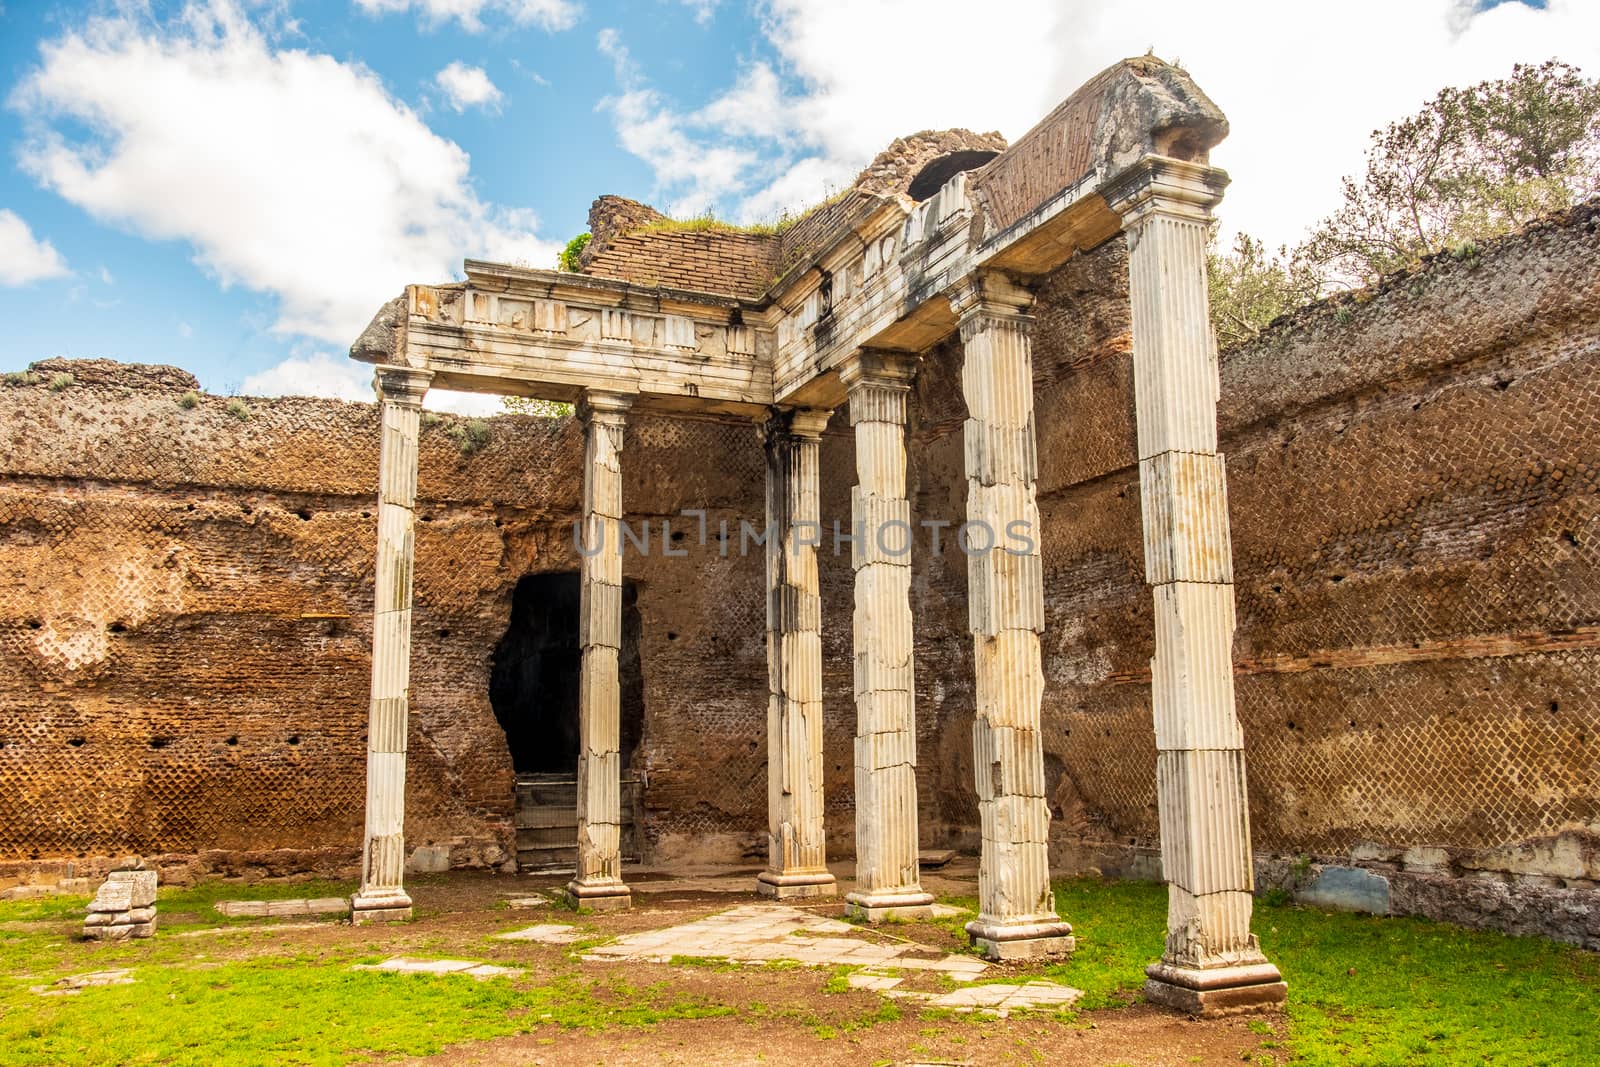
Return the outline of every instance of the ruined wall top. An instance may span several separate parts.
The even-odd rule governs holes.
[[[70,375],[74,384],[105,387],[118,387],[144,391],[182,391],[199,389],[198,379],[192,374],[175,366],[119,362],[108,359],[82,359],[52,358],[33,362],[29,366],[29,373],[48,379],[58,375]]]

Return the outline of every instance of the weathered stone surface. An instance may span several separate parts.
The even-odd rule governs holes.
[[[913,706],[912,619],[909,597],[912,568],[909,553],[897,557],[853,548],[851,557],[855,573],[855,600],[852,620],[856,709],[855,752],[856,889],[845,897],[851,913],[872,923],[889,917],[926,918],[934,898],[920,887],[918,863],[916,756]],[[855,439],[857,485],[852,492],[852,521],[855,535],[875,539],[883,514],[902,514],[906,491],[905,417],[912,367],[907,359],[860,352],[844,372]],[[875,501],[886,505],[874,515]]]
[[[585,548],[581,562],[580,615],[581,678],[578,705],[580,737],[577,777],[577,861],[575,877],[564,891],[573,905],[598,911],[629,907],[631,896],[622,879],[620,840],[620,697],[619,678],[623,499],[622,460],[625,420],[632,396],[591,390],[584,398],[579,414],[585,426],[583,489]]]

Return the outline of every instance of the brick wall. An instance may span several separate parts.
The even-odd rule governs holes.
[[[1220,432],[1228,467],[1239,620],[1234,659],[1249,768],[1254,842],[1269,877],[1286,873],[1273,856],[1310,855],[1320,863],[1365,865],[1393,881],[1392,907],[1600,944],[1600,847],[1600,311],[1600,206],[1590,206],[1506,240],[1467,260],[1443,257],[1374,291],[1311,308],[1223,359]],[[1047,615],[1045,737],[1059,863],[1150,872],[1158,840],[1150,702],[1151,604],[1143,579],[1124,247],[1119,240],[1064,266],[1042,288],[1035,350]],[[973,841],[966,734],[971,721],[970,665],[946,637],[965,589],[959,568],[931,564],[919,570],[923,626],[918,669],[939,674],[943,706],[919,683],[942,770],[930,806],[948,840]],[[920,382],[919,499],[959,513],[959,349],[949,344],[931,353]]]
[[[1270,876],[1292,855],[1370,867],[1393,880],[1395,908],[1572,936],[1547,918],[1594,899],[1600,727],[1600,211],[1590,207],[1501,242],[1470,259],[1443,258],[1374,292],[1309,309],[1223,361],[1222,443],[1228,458],[1239,611],[1236,657],[1257,849]],[[0,386],[0,878],[58,858],[164,853],[212,868],[271,870],[348,865],[360,844],[377,430],[372,406],[309,400],[250,400],[243,420],[216,397],[183,407],[184,375],[80,365],[72,387]],[[1036,355],[1047,610],[1046,760],[1059,865],[1149,872],[1156,828],[1148,669],[1152,622],[1142,569],[1124,247],[1115,241],[1060,268],[1041,289]],[[710,508],[711,544],[684,525],[687,559],[628,556],[627,576],[639,584],[646,719],[635,771],[645,775],[649,840],[657,858],[759,856],[765,827],[765,681],[761,555],[718,552],[716,521],[762,520],[761,450],[749,425],[642,417],[629,422],[625,499],[634,520]],[[503,863],[509,828],[510,763],[487,697],[488,658],[508,622],[511,590],[521,574],[575,568],[569,524],[578,506],[580,435],[573,422],[505,416],[482,451],[463,456],[443,420],[423,431],[408,830],[412,843],[449,845],[458,864]],[[921,534],[913,584],[924,841],[975,844],[970,735],[973,697],[963,558]],[[910,458],[913,519],[960,520],[964,510],[958,344],[927,352],[917,387]],[[851,575],[847,549],[823,554],[827,820],[833,855],[851,851]],[[822,516],[848,524],[852,445],[841,415],[823,441]]]

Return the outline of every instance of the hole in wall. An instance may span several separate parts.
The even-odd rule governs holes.
[[[230,736],[225,740],[225,744],[231,746],[237,746],[239,742],[239,738],[236,736]]]
[[[308,521],[312,518],[313,512],[308,508],[299,508],[295,513],[300,520],[304,521]]]
[[[513,590],[510,621],[490,660],[490,700],[518,774],[572,774],[577,769],[579,737],[578,702],[581,667],[579,624],[580,582],[577,572],[525,575]],[[644,704],[639,644],[641,626],[635,584],[625,579],[622,592],[622,645],[619,660],[621,762],[625,769],[630,766],[642,734]]]
[[[127,632],[127,628],[126,624],[120,621],[115,621],[108,625],[107,629],[110,633],[119,634]]]
[[[450,637],[451,633],[449,628],[439,628],[436,632],[439,638],[444,639]]]
[[[958,173],[974,169],[987,163],[1000,153],[991,150],[962,149],[937,157],[923,166],[907,186],[907,194],[918,202],[926,200],[936,194],[951,177]]]
[[[1570,546],[1576,547],[1578,542],[1573,532],[1569,530],[1561,532],[1560,539]]]
[[[37,619],[30,619],[25,622],[28,629],[36,631],[42,628],[42,621]]]
[[[286,743],[291,746],[298,746],[301,740],[299,735],[291,735],[286,739]]]
[[[82,737],[75,737],[69,739],[67,743],[70,747],[77,748],[81,748],[85,743],[85,739]]]
[[[148,744],[151,749],[163,749],[169,746],[173,739],[168,737],[153,737],[149,740]]]
[[[678,638],[678,634],[675,632],[671,632],[669,631],[666,636],[668,641],[676,641]]]

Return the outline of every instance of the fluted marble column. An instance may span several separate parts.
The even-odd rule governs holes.
[[[857,710],[855,749],[856,889],[845,896],[850,914],[875,922],[887,917],[920,918],[931,916],[932,895],[922,889],[919,879],[912,620],[910,601],[912,533],[906,487],[905,438],[908,394],[915,371],[914,357],[865,351],[856,353],[841,369],[854,431],[858,482],[852,493],[854,592],[854,687]]]
[[[966,927],[972,942],[993,960],[1068,954],[1075,946],[1071,927],[1056,914],[1048,864],[1049,807],[1046,799],[1040,721],[1043,687],[1040,639],[1044,622],[1031,354],[1032,295],[996,273],[970,277],[950,294],[964,346],[962,388],[969,415],[964,428],[967,483],[967,524],[962,548],[968,555],[969,625],[975,641],[976,713],[973,729],[974,761],[982,833],[978,917]]]
[[[421,403],[432,377],[431,373],[390,366],[379,366],[375,381],[380,403],[379,479],[372,668],[369,712],[366,807],[361,888],[352,899],[352,923],[411,918],[413,903],[403,887],[405,861],[404,820],[414,548],[414,522]]]
[[[1155,634],[1152,692],[1157,750],[1157,779],[1163,870],[1169,889],[1168,935],[1162,960],[1147,969],[1146,998],[1194,1014],[1248,1010],[1283,1001],[1286,987],[1250,931],[1254,885],[1242,733],[1235,709],[1231,650],[1235,624],[1224,458],[1217,451],[1216,406],[1219,394],[1218,353],[1209,321],[1205,255],[1212,208],[1219,201],[1227,176],[1202,165],[1154,157],[1143,161],[1115,180],[1106,198],[1122,217],[1129,247],[1138,448],[1147,581],[1154,590]]]
[[[622,621],[622,471],[625,417],[633,398],[628,395],[590,390],[585,395],[578,410],[585,429],[585,443],[582,530],[583,548],[580,570],[580,630],[581,664],[579,706],[580,734],[578,777],[576,874],[565,890],[574,905],[599,910],[627,908],[632,897],[621,876],[620,729],[620,661]]]
[[[767,603],[767,649],[769,672],[768,749],[769,799],[769,865],[758,877],[758,892],[779,899],[832,896],[836,881],[826,867],[823,813],[822,669],[817,549],[820,539],[818,469],[820,436],[829,419],[829,411],[797,410],[776,414],[765,428],[767,528],[773,532],[766,545]]]

